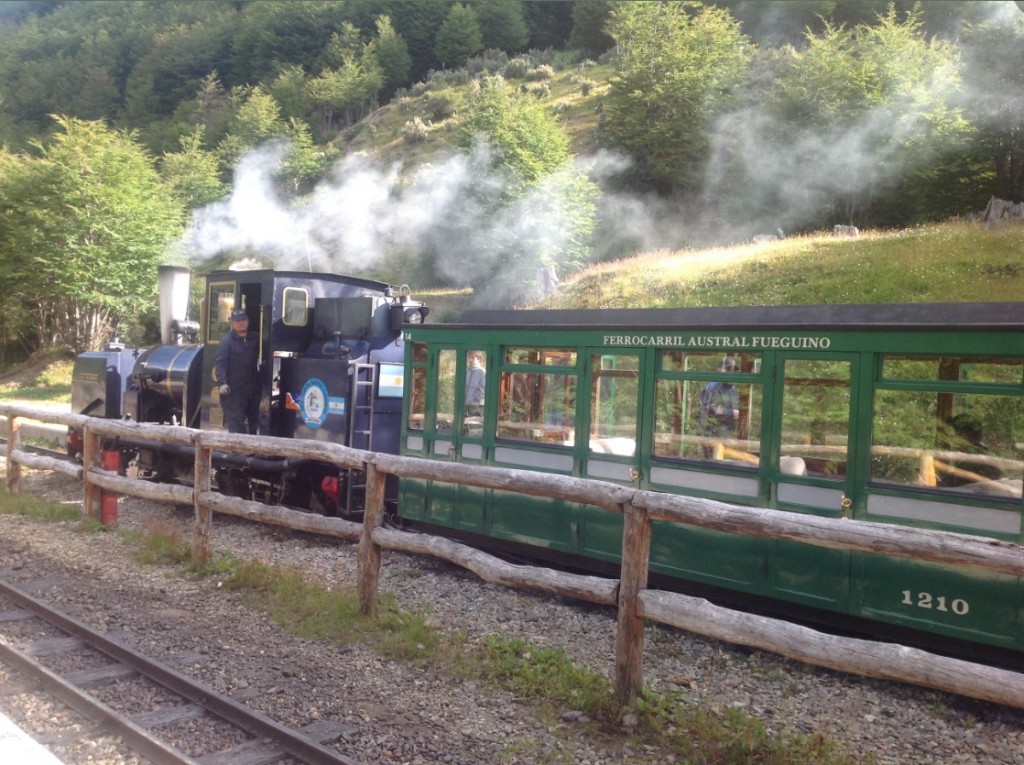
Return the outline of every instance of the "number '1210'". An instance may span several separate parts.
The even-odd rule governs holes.
[[[926,591],[917,593],[915,602],[912,591],[905,589],[902,593],[903,597],[901,603],[905,605],[915,605],[919,608],[928,609],[934,609],[941,612],[951,612],[959,616],[963,616],[969,613],[969,604],[966,600],[958,598],[952,600],[947,604],[946,596],[934,596]]]

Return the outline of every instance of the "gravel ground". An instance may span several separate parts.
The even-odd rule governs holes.
[[[0,567],[27,577],[54,579],[60,584],[45,595],[80,620],[114,632],[137,649],[166,661],[220,691],[243,695],[249,704],[285,724],[301,727],[319,719],[351,725],[339,748],[363,763],[449,763],[463,765],[561,763],[592,765],[675,763],[674,756],[625,729],[603,730],[566,707],[554,724],[508,693],[380,658],[373,650],[298,639],[235,594],[217,588],[215,581],[193,581],[168,567],[140,565],[133,560],[133,547],[115,533],[79,533],[76,522],[46,523],[16,516],[0,516]],[[763,721],[769,731],[805,734],[820,732],[858,760],[881,765],[955,763],[978,765],[1024,763],[1024,712],[925,689],[836,673],[662,627],[648,629],[644,662],[645,681],[656,690],[676,692],[717,713],[736,708]],[[614,610],[489,585],[445,562],[385,552],[380,586],[405,609],[429,612],[438,629],[463,631],[471,642],[498,633],[544,647],[564,647],[570,658],[610,677],[614,669]],[[300,569],[324,585],[351,587],[355,582],[356,546],[219,516],[214,521],[212,544],[216,550]],[[121,529],[176,528],[190,538],[191,513],[165,504],[122,498],[119,515]],[[24,491],[79,505],[80,485],[62,476],[25,471]],[[121,765],[131,761],[80,742],[56,753],[69,764]],[[17,720],[19,696],[3,696],[0,708]]]

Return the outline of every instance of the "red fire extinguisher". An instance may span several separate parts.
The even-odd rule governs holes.
[[[116,525],[118,521],[118,503],[119,495],[102,488],[100,500],[100,520],[102,525],[107,526]],[[118,474],[120,466],[120,453],[116,450],[104,450],[101,454],[102,469]]]

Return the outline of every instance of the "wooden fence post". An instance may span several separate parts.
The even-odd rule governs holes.
[[[21,488],[21,464],[12,459],[13,452],[21,448],[21,423],[15,415],[9,415],[7,419],[7,485],[8,491],[11,495],[18,494]]]
[[[647,509],[633,507],[632,503],[623,503],[621,507],[624,518],[621,573],[620,578],[617,627],[617,645],[615,671],[615,688],[617,697],[623,705],[633,705],[643,686],[644,619],[640,614],[640,594],[647,586],[651,537],[651,522]]]
[[[100,444],[100,435],[96,433],[87,425],[83,429],[83,451],[82,478],[84,486],[83,511],[84,518],[99,521],[101,513],[101,487],[90,479],[90,470],[100,464],[101,453]]]
[[[380,573],[381,557],[381,549],[372,539],[373,530],[382,524],[385,512],[385,486],[387,474],[378,470],[372,462],[367,462],[366,467],[366,489],[363,526],[358,548],[358,566],[357,585],[360,613],[365,616],[372,616],[375,612]]]
[[[199,498],[202,494],[211,490],[212,456],[212,450],[197,441],[194,452],[194,485],[193,489],[194,511],[194,518],[192,552],[193,563],[198,566],[206,565],[211,557],[209,547],[213,512],[210,506],[201,502]]]

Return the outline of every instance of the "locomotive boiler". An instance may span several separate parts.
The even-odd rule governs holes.
[[[73,412],[139,422],[180,425],[207,430],[226,430],[214,372],[216,346],[230,329],[229,316],[243,309],[258,340],[259,435],[320,440],[367,450],[398,453],[401,422],[404,353],[403,327],[422,322],[430,309],[410,297],[408,288],[342,275],[266,270],[213,272],[207,277],[198,322],[187,319],[191,272],[183,268],[160,268],[161,345],[151,348],[133,348],[118,344],[77,357],[72,376]],[[362,512],[364,479],[360,472],[304,460],[259,458],[223,453],[214,453],[214,479],[221,492],[250,499],[302,507],[333,515],[357,515]],[[111,446],[121,452],[121,468],[141,477],[191,482],[194,456],[190,448],[139,440],[120,439]],[[69,434],[69,450],[81,451],[81,434]],[[394,502],[398,487],[389,487],[388,498]]]

